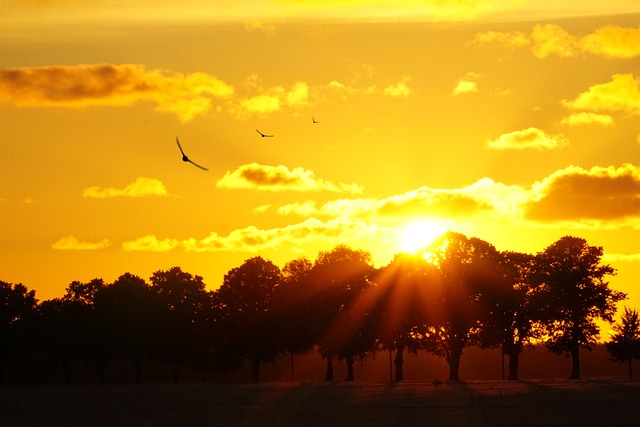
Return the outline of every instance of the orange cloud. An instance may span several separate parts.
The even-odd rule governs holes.
[[[222,188],[245,189],[252,189],[266,191],[322,191],[341,192],[360,193],[363,189],[355,184],[337,184],[317,178],[313,172],[299,167],[291,170],[284,165],[272,166],[255,163],[244,165],[232,172],[227,172],[224,177],[217,182],[217,187]]]
[[[94,65],[82,65],[12,68],[0,69],[0,98],[21,107],[54,107],[81,108],[93,106],[126,106],[143,101],[155,103],[157,111],[175,114],[184,122],[192,120],[195,116],[207,113],[212,107],[212,98],[227,98],[234,93],[233,87],[210,75],[198,72],[189,74],[173,73],[160,69],[146,70],[144,66],[128,64],[121,65],[98,64]]]
[[[640,168],[630,164],[626,164],[620,167],[594,167],[588,170],[575,166],[571,166],[553,173],[532,187],[532,201],[526,206],[525,213],[526,218],[541,221],[615,220],[640,215]]]
[[[477,82],[469,80],[460,80],[457,84],[452,91],[452,95],[454,96],[466,93],[473,93],[478,92]]]
[[[571,57],[581,54],[586,54],[600,56],[607,58],[630,59],[640,56],[640,28],[627,28],[611,25],[601,27],[592,32],[580,37],[575,36],[562,27],[553,24],[535,25],[530,34],[521,31],[505,32],[490,31],[477,33],[473,38],[472,45],[483,45],[493,43],[513,49],[525,47],[529,47],[534,55],[539,58],[545,58],[550,56]]]
[[[214,232],[204,239],[198,240],[193,238],[182,241],[184,250],[197,252],[212,251],[246,251],[257,252],[279,247],[283,245],[296,246],[303,245],[304,243],[321,239],[334,242],[338,236],[343,239],[358,237],[374,236],[378,231],[378,227],[374,224],[352,221],[344,219],[335,219],[324,222],[314,218],[309,218],[303,222],[279,228],[267,229],[260,229],[254,226],[250,226],[242,229],[234,230],[226,236],[221,236]]]
[[[132,183],[121,189],[115,188],[102,188],[97,186],[89,187],[83,190],[83,196],[91,198],[133,197],[158,196],[167,196],[168,194],[166,189],[163,183],[157,179],[144,177],[139,177]]]
[[[383,216],[415,216],[426,215],[442,217],[450,217],[464,215],[471,215],[491,209],[489,205],[480,200],[475,199],[470,195],[464,192],[460,192],[441,190],[434,190],[427,187],[424,187],[419,189],[402,195],[389,198],[378,203],[376,214]]]
[[[504,134],[494,140],[489,140],[485,143],[488,148],[501,150],[508,149],[514,149],[518,150],[527,149],[553,149],[565,147],[569,144],[568,140],[563,134],[555,135],[549,135],[539,129],[531,127],[529,128]]]
[[[80,240],[73,236],[68,236],[61,239],[52,244],[52,249],[59,250],[96,250],[103,249],[110,246],[110,242],[107,238],[98,242],[85,242]]]
[[[127,251],[140,251],[163,252],[169,251],[179,246],[180,242],[175,239],[159,239],[153,235],[148,235],[132,241],[127,241],[122,244],[122,250]]]
[[[624,254],[607,253],[605,252],[602,258],[603,262],[609,263],[616,262],[632,262],[634,263],[640,261],[640,253]]]
[[[239,101],[239,105],[230,107],[237,115],[244,116],[254,114],[262,114],[275,112],[280,110],[285,107],[298,108],[308,106],[313,104],[310,89],[307,83],[299,81],[294,83],[290,90],[282,86],[276,86],[266,89],[262,88],[256,75],[251,75],[244,85],[250,94]]]
[[[621,111],[629,114],[640,115],[640,93],[639,80],[629,73],[627,74],[614,74],[610,82],[593,85],[587,91],[580,94],[573,100],[563,100],[562,102],[567,108],[594,111]]]
[[[640,167],[628,164],[619,167],[596,167],[589,169],[572,166],[557,171],[528,187],[499,183],[487,178],[483,178],[468,186],[450,189],[437,189],[422,187],[402,194],[380,199],[371,198],[343,199],[331,201],[319,206],[313,201],[299,202],[284,206],[264,205],[255,209],[256,214],[275,208],[281,215],[298,214],[307,217],[303,222],[267,229],[251,226],[230,231],[226,236],[213,232],[203,238],[174,239],[170,238],[160,239],[151,234],[122,244],[122,249],[128,251],[168,251],[178,248],[195,252],[218,251],[237,251],[258,252],[281,247],[300,248],[308,243],[344,241],[367,239],[382,241],[397,235],[399,222],[405,223],[410,218],[422,217],[439,218],[457,227],[464,227],[466,223],[484,224],[504,220],[514,223],[525,220],[529,225],[573,227],[612,227],[624,224],[638,227],[640,215]]]
[[[594,32],[585,36],[581,40],[581,48],[586,52],[596,55],[612,58],[617,58],[628,59],[640,56],[640,28],[624,28],[612,25],[608,25],[598,29]]]
[[[571,115],[561,120],[561,124],[567,125],[572,127],[585,125],[594,124],[605,126],[614,126],[613,118],[609,115],[599,114],[588,112],[581,112],[579,113],[571,114]]]
[[[578,39],[559,26],[550,24],[544,25],[536,25],[531,33],[532,47],[532,53],[539,58],[545,58],[552,55],[563,57],[571,57],[576,55]]]
[[[407,97],[411,94],[411,90],[408,85],[410,79],[405,77],[400,82],[388,86],[384,89],[383,93],[388,96],[395,97]]]
[[[328,202],[318,207],[315,202],[311,201],[289,204],[278,208],[277,212],[283,215],[296,214],[304,216],[322,216],[332,218],[349,218],[361,220],[423,216],[450,218],[459,218],[486,215],[502,215],[517,216],[518,206],[529,199],[526,190],[517,186],[509,186],[495,182],[488,178],[484,178],[471,185],[462,188],[446,189],[434,189],[426,186],[402,194],[380,199],[369,198],[347,199],[341,199]]]
[[[527,47],[532,43],[527,33],[520,31],[510,32],[488,31],[483,31],[475,34],[473,39],[470,45],[482,45],[494,43],[513,49],[524,47]]]

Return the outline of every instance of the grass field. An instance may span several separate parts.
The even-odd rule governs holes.
[[[322,383],[223,384],[215,383],[181,384],[139,384],[135,385],[10,387],[0,388],[0,426],[183,426],[512,426],[640,426],[640,382],[620,379],[590,379],[586,380],[476,381],[437,385],[430,382]]]

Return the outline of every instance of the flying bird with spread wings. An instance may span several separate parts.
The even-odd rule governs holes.
[[[265,137],[274,137],[274,135],[265,134],[261,132],[257,129],[256,128],[256,132],[261,135],[260,136],[264,138]]]
[[[178,137],[176,137],[176,142],[180,151],[182,155],[182,161],[184,162],[188,162],[199,168],[203,170],[208,171],[208,169],[202,166],[197,164],[188,158],[186,154],[184,152],[179,141]]]

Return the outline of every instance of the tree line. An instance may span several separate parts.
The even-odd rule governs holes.
[[[459,365],[465,347],[500,348],[509,359],[509,379],[518,380],[519,356],[527,344],[543,343],[550,352],[571,356],[571,379],[580,378],[580,349],[590,349],[599,337],[598,319],[613,323],[617,303],[627,296],[610,288],[607,276],[615,275],[615,270],[602,262],[603,248],[589,245],[585,239],[566,235],[537,254],[497,250],[491,243],[449,231],[418,254],[397,254],[388,265],[374,269],[370,253],[340,244],[333,249],[319,252],[314,262],[304,257],[290,261],[281,268],[258,255],[227,271],[219,288],[207,291],[202,278],[175,267],[154,273],[148,281],[126,272],[110,284],[97,278],[85,283],[74,281],[67,287],[64,296],[39,302],[33,289],[0,281],[0,374],[10,367],[14,372],[53,366],[62,370],[64,381],[69,383],[71,371],[80,364],[91,365],[102,383],[109,363],[127,359],[133,364],[136,381],[141,381],[144,363],[151,359],[161,359],[172,366],[173,381],[180,381],[180,369],[186,365],[196,370],[229,372],[250,363],[253,382],[260,381],[260,364],[283,357],[318,352],[326,362],[326,380],[332,382],[334,361],[346,363],[348,381],[354,381],[354,363],[382,351],[395,352],[395,380],[404,380],[403,357],[408,352],[425,351],[446,359],[450,381],[460,380]],[[640,356],[640,323],[637,312],[626,308],[621,323],[614,326],[615,334],[607,344],[612,360],[629,363]]]

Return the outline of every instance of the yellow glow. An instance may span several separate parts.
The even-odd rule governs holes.
[[[400,245],[403,252],[414,253],[424,248],[433,242],[436,238],[445,233],[447,229],[444,223],[440,221],[432,219],[422,218],[408,223],[402,227],[401,234]]]

